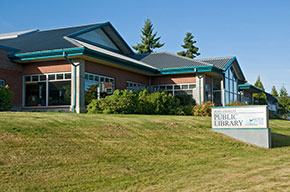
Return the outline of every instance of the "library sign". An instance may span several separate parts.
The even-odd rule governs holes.
[[[271,129],[269,128],[268,107],[266,106],[251,105],[247,106],[227,107],[212,107],[212,130],[226,135],[242,141],[262,147],[271,148]]]
[[[232,107],[212,108],[212,128],[268,128],[268,111],[267,106],[238,106],[236,107]]]

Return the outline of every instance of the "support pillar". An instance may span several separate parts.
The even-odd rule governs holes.
[[[197,95],[197,99],[196,103],[200,105],[204,102],[205,98],[204,100],[205,92],[205,75],[203,74],[198,74],[196,78],[196,83]]]
[[[71,67],[72,71],[71,80],[71,111],[73,111],[73,107],[75,108],[75,112],[79,113],[83,113],[86,112],[85,103],[85,80],[84,76],[85,70],[85,61],[82,59],[72,59],[73,66],[72,64]],[[74,84],[75,86],[75,91],[74,88]],[[75,101],[75,105],[74,107],[74,103]],[[75,73],[74,71],[75,69]]]

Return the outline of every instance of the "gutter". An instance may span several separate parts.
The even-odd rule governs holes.
[[[73,79],[74,77],[73,82],[73,90],[74,88],[73,95],[73,101],[72,112],[75,112],[76,104],[76,67],[80,64],[75,65],[67,56],[67,54],[64,50],[63,55],[63,56],[73,67]]]

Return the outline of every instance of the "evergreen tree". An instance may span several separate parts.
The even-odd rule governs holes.
[[[149,53],[153,52],[153,49],[162,47],[164,44],[165,43],[160,43],[159,41],[161,37],[156,37],[157,33],[158,32],[153,33],[154,27],[153,29],[153,25],[149,19],[148,18],[145,22],[145,24],[141,31],[142,34],[141,39],[142,39],[140,44],[138,42],[136,46],[132,46],[137,52],[138,54],[145,53]]]
[[[260,93],[255,93],[253,94],[254,100],[254,104],[259,105],[267,105],[267,97],[264,91],[264,87],[261,81],[260,76],[259,76],[255,84],[253,84],[257,87],[262,89],[262,92]]]
[[[178,55],[183,56],[194,59],[195,57],[200,55],[200,53],[198,53],[199,48],[198,48],[193,45],[197,42],[193,40],[194,36],[193,37],[192,33],[187,32],[186,35],[186,37],[184,39],[184,45],[180,45],[185,49],[186,49],[186,51],[182,51],[177,53]]]
[[[289,99],[287,91],[285,87],[283,85],[282,88],[280,90],[280,96],[278,100],[279,104],[282,109],[279,111],[283,114],[287,113],[289,111],[290,107],[290,99]]]
[[[274,97],[278,97],[279,96],[275,86],[273,86],[271,92],[271,93]]]

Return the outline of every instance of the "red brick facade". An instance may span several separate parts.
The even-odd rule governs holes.
[[[33,63],[23,64],[23,75],[39,74],[46,73],[65,72],[70,72],[71,70],[71,64],[64,60],[60,60],[62,61],[52,61]]]
[[[168,75],[153,77],[151,79],[151,83],[152,85],[165,84],[174,84],[191,83],[196,83],[196,81],[195,74],[179,74],[175,75]]]
[[[7,56],[8,52],[9,51],[1,50],[0,51],[0,79],[5,81],[5,85],[6,83],[9,87],[9,88],[13,93],[13,99],[12,101],[14,106],[17,107],[21,107],[22,103],[22,66],[11,62]]]

